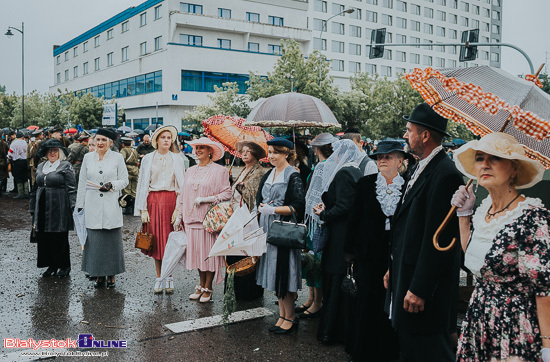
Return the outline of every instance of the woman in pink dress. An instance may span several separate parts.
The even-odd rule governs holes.
[[[223,157],[224,152],[223,147],[218,143],[206,138],[201,138],[197,140],[187,142],[193,149],[198,161],[198,165],[192,167],[187,170],[182,192],[182,197],[178,209],[178,215],[175,225],[183,226],[187,235],[186,267],[188,270],[199,269],[200,283],[195,287],[196,291],[188,297],[192,300],[198,300],[203,303],[212,300],[212,284],[216,273],[216,285],[223,280],[221,270],[224,265],[222,257],[207,257],[216,239],[218,234],[207,232],[203,226],[204,217],[212,204],[228,200],[232,197],[228,169],[213,162]]]
[[[155,151],[144,156],[141,163],[136,194],[134,216],[141,216],[142,224],[150,224],[150,232],[155,236],[153,250],[143,253],[154,258],[156,273],[156,278],[153,290],[156,295],[163,292],[162,278],[160,279],[165,248],[170,233],[173,229],[172,225],[175,221],[177,213],[176,208],[179,195],[183,185],[184,177],[184,164],[177,143],[177,129],[173,126],[162,126],[155,131],[150,139]],[[174,282],[172,276],[165,278],[164,291],[169,294],[174,292]]]

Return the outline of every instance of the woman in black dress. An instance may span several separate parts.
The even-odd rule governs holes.
[[[46,277],[52,276],[65,277],[69,275],[71,269],[69,244],[68,239],[68,231],[73,229],[73,223],[72,212],[75,206],[77,189],[74,172],[70,163],[65,160],[68,152],[58,139],[50,139],[42,144],[38,153],[42,157],[46,156],[48,160],[41,163],[37,169],[35,186],[31,195],[30,206],[30,212],[33,217],[33,229],[36,237],[38,253],[37,264],[38,268],[49,267],[42,275]]]
[[[384,311],[386,292],[383,279],[388,267],[391,220],[403,191],[404,181],[400,174],[406,170],[401,143],[397,141],[383,141],[378,143],[378,149],[371,155],[377,158],[378,173],[361,178],[357,184],[353,208],[351,212],[345,246],[346,259],[354,261],[354,275],[357,285],[358,293],[354,310],[350,314],[349,334],[346,340],[346,352],[350,354],[353,361],[369,360],[376,361],[387,361],[399,358],[397,338],[387,314]]]

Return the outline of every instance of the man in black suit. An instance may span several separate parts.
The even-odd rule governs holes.
[[[433,235],[444,219],[450,208],[450,201],[454,192],[463,182],[462,177],[452,161],[446,155],[441,146],[448,120],[438,115],[428,104],[424,103],[417,106],[410,117],[404,117],[408,122],[404,137],[409,145],[411,152],[420,158],[419,164],[408,182],[403,196],[393,217],[392,226],[391,259],[389,271],[385,278],[385,284],[389,286],[387,309],[391,314],[392,323],[398,332],[403,361],[454,361],[455,352],[448,335],[456,329],[456,310],[459,276],[459,266],[460,250],[457,246],[446,252],[437,251],[433,245]],[[439,238],[441,246],[447,245],[453,237],[459,237],[458,222],[455,216]]]

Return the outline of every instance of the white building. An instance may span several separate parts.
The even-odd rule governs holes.
[[[458,63],[458,47],[414,47],[386,48],[383,59],[368,59],[371,31],[384,26],[387,30],[387,43],[438,43],[459,41],[462,30],[480,28],[480,42],[500,41],[502,0],[418,0],[410,1],[388,0],[345,0],[333,1],[311,0],[226,0],[222,2],[210,0],[193,0],[186,2],[175,0],[150,0],[126,10],[62,45],[54,48],[54,84],[49,90],[53,92],[58,89],[88,92],[110,99],[115,97],[119,106],[125,110],[128,125],[141,129],[155,121],[158,112],[159,123],[172,124],[180,128],[186,111],[209,101],[207,94],[226,81],[236,81],[244,94],[249,71],[265,75],[271,70],[279,54],[281,39],[295,39],[306,55],[319,47],[332,62],[331,73],[343,89],[349,88],[349,77],[360,71],[376,72],[393,77],[415,67],[450,67],[467,65]],[[500,49],[480,48],[477,60],[468,65],[483,64],[500,66]],[[356,10],[351,14],[332,16],[351,8]],[[328,24],[322,33],[320,28]]]

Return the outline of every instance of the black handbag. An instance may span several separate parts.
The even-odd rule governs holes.
[[[306,241],[307,229],[306,225],[298,223],[295,213],[292,207],[290,207],[292,215],[292,221],[290,222],[278,220],[274,220],[271,225],[267,234],[267,238],[266,242],[275,246],[293,249],[304,249],[306,246]]]
[[[328,229],[326,225],[322,224],[320,224],[315,230],[312,237],[312,244],[313,252],[316,254],[322,251],[325,247],[328,240]]]
[[[357,295],[358,290],[357,287],[356,282],[353,276],[353,262],[352,262],[348,264],[348,269],[347,274],[343,280],[341,286],[341,288],[342,292],[352,297],[358,296]]]

